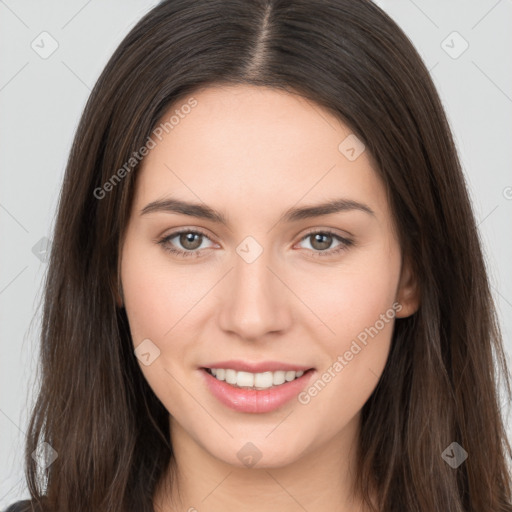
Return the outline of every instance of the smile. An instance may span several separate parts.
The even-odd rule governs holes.
[[[305,371],[286,371],[282,370],[273,372],[269,371],[261,373],[254,373],[243,371],[237,371],[233,369],[213,368],[207,368],[206,371],[215,377],[218,381],[224,381],[227,383],[240,388],[246,388],[260,390],[268,389],[275,386],[280,386],[286,382],[290,382],[303,375]]]
[[[203,368],[199,370],[205,380],[205,384],[212,396],[216,398],[219,403],[235,411],[245,413],[265,413],[273,411],[292,401],[311,381],[316,372],[313,368],[306,370],[282,370],[254,373],[226,368]]]

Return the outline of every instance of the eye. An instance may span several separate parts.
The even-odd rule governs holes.
[[[323,257],[332,256],[346,250],[351,246],[354,245],[354,241],[341,236],[330,230],[323,230],[321,231],[316,231],[310,232],[301,239],[301,242],[308,239],[313,240],[310,243],[313,251],[312,255],[315,257]],[[339,241],[338,245],[333,249],[329,249],[332,245],[333,241]]]
[[[176,255],[186,257],[193,256],[195,257],[200,255],[200,251],[197,249],[205,249],[201,247],[203,238],[210,240],[206,234],[198,230],[185,229],[169,234],[157,242],[164,248],[164,250]],[[170,242],[177,237],[177,241],[185,250],[177,248]]]
[[[201,251],[209,247],[201,247],[204,239],[212,241],[203,231],[188,229],[182,229],[166,236],[157,242],[168,252],[180,257],[197,257],[201,255]],[[354,241],[341,236],[330,230],[325,230],[308,232],[301,240],[302,242],[308,239],[312,239],[311,248],[312,256],[317,257],[323,257],[332,256],[346,250],[351,246],[354,245]],[[178,243],[185,249],[176,248],[175,244],[171,241],[176,238]],[[338,241],[338,245],[331,249],[333,241]]]

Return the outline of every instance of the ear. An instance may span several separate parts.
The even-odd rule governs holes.
[[[404,258],[396,296],[396,301],[402,306],[396,313],[396,318],[405,318],[412,315],[419,309],[420,301],[420,291],[417,278],[412,269],[409,259],[405,259]]]

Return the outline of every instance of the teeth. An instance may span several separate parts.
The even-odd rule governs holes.
[[[273,386],[281,385],[285,382],[288,382],[300,377],[304,374],[304,371],[283,371],[256,373],[257,374],[243,371],[236,371],[232,369],[209,369],[212,375],[218,379],[218,380],[225,381],[229,384],[239,387],[245,387],[259,389],[267,389]]]

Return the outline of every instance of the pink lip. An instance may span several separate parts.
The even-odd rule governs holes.
[[[238,371],[244,371],[252,373],[262,373],[268,371],[272,371],[272,372],[281,370],[288,371],[307,371],[313,367],[307,366],[295,365],[287,363],[275,361],[266,361],[258,363],[248,362],[237,360],[229,360],[227,361],[222,361],[204,365],[200,368],[218,369],[216,368],[225,369],[232,369]]]
[[[246,388],[239,388],[229,384],[224,381],[220,381],[210,374],[202,367],[200,370],[204,377],[206,385],[210,391],[221,403],[234,410],[239,412],[250,413],[263,413],[270,412],[280,407],[298,395],[306,386],[316,371],[311,369],[295,380],[264,390],[258,390]],[[226,368],[226,366],[219,366],[219,368]]]

